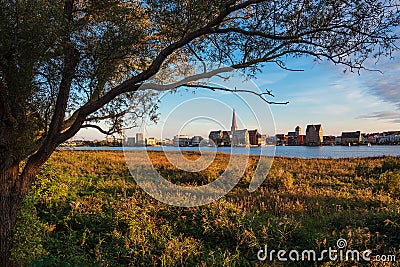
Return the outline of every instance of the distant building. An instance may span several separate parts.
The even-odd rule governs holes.
[[[285,136],[286,144],[289,145],[298,145],[298,136],[297,132],[288,132],[287,136]]]
[[[339,136],[335,138],[335,144],[341,144],[341,139],[342,141],[341,136]]]
[[[343,145],[354,144],[360,144],[362,141],[362,136],[360,131],[357,131],[353,132],[342,132],[341,138],[341,142]]]
[[[144,134],[142,133],[136,133],[136,146],[145,146],[146,143],[145,142]]]
[[[231,131],[222,131],[222,138],[220,146],[231,146],[232,143],[230,142],[232,141],[231,138]]]
[[[336,143],[336,137],[331,135],[329,136],[323,136],[323,144],[326,145],[335,145]]]
[[[233,114],[232,118],[231,131],[232,135],[233,135],[235,131],[236,131],[238,127],[237,126],[236,118],[235,109],[233,109]]]
[[[362,134],[362,143],[365,144],[375,144],[376,140],[375,139],[374,134]]]
[[[189,136],[187,135],[177,135],[175,136],[174,137],[174,146],[179,147],[189,146],[190,141],[189,140]]]
[[[167,145],[167,140],[165,139],[156,139],[156,145],[159,146],[163,146]]]
[[[231,127],[231,133],[230,131],[231,136],[230,145],[233,146],[249,146],[250,144],[250,142],[249,133],[247,129],[238,130],[237,127],[236,117],[235,110],[233,110],[232,122]]]
[[[126,145],[129,146],[134,146],[136,142],[136,138],[134,137],[128,137],[127,140]]]
[[[260,136],[261,140],[261,144],[263,145],[267,144],[267,140],[268,136],[265,134],[261,134],[261,138]]]
[[[210,143],[213,142],[217,146],[250,146],[250,137],[248,129],[238,129],[237,125],[236,118],[235,110],[233,110],[232,122],[231,127],[231,131],[224,131],[220,130],[216,131],[210,131],[209,137]],[[252,141],[254,145],[261,145],[261,136],[258,132],[258,130],[252,130]]]
[[[154,137],[148,137],[150,138],[146,138],[146,146],[155,146],[157,145],[157,141],[159,141]]]
[[[302,134],[302,130],[300,126],[297,126],[295,129],[295,131],[297,135],[297,136],[301,136]]]
[[[283,134],[276,134],[275,140],[276,138],[276,144],[277,146],[286,145],[285,135]]]
[[[232,121],[231,125],[230,138],[231,136],[230,144],[228,145],[236,146],[238,143],[238,136],[236,134],[237,129],[237,125],[236,118],[235,109],[233,109]]]
[[[287,145],[292,145],[290,146],[297,145],[302,145],[304,142],[304,135],[300,134],[302,133],[301,127],[299,126],[297,126],[294,132],[288,132],[288,133],[285,137],[286,146]]]
[[[162,140],[163,144],[163,145],[168,146],[173,146],[174,144],[174,140],[172,139],[167,139],[169,138]]]
[[[193,136],[191,139],[190,145],[193,146],[199,146],[201,142],[203,139],[203,137],[201,136]]]
[[[316,125],[307,125],[306,132],[306,136],[305,145],[321,145],[323,141],[323,134],[322,125],[320,124]]]
[[[250,145],[255,146],[261,146],[262,142],[262,138],[260,133],[259,133],[257,129],[253,130],[249,130],[248,132],[249,136],[249,141]]]
[[[104,145],[111,146],[121,146],[123,142],[123,139],[121,138],[117,138],[114,136],[107,136],[105,140],[106,145],[105,143]],[[83,141],[86,142],[88,141]],[[89,145],[88,143],[87,145]]]
[[[242,129],[244,130],[236,130],[232,135],[232,146],[249,146],[250,144],[249,133],[247,129]]]
[[[300,145],[304,145],[306,137],[305,135],[299,135],[298,138],[298,144]]]
[[[213,142],[215,146],[220,146],[220,145],[222,141],[223,134],[221,130],[217,130],[219,131],[211,131],[208,136],[209,140]]]
[[[389,131],[387,132],[383,132],[383,138],[381,138],[380,142],[386,144],[399,144],[400,140],[400,131]]]

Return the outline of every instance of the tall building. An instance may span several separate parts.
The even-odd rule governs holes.
[[[135,137],[128,137],[126,145],[129,146],[134,146],[136,142],[134,141],[136,141]]]
[[[234,133],[237,129],[236,116],[234,108],[233,111],[232,123],[231,128],[231,134],[233,135]]]
[[[136,145],[139,146],[144,146],[146,145],[144,137],[144,134],[142,133],[136,133]]]
[[[300,126],[297,126],[295,129],[296,135],[299,136],[302,134],[302,130]]]
[[[256,128],[255,130],[248,130],[249,138],[250,145],[255,146],[261,146],[262,141],[261,136],[261,135]]]
[[[305,144],[308,145],[322,145],[323,139],[323,134],[322,125],[320,124],[316,125],[307,125],[306,132],[306,137]]]
[[[232,146],[248,146],[250,145],[250,141],[249,134],[247,129],[244,129],[238,130],[236,119],[236,117],[235,110],[233,110],[232,122],[231,129],[231,136],[232,136],[230,144]]]

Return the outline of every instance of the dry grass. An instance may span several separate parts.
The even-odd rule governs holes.
[[[247,188],[258,158],[251,157],[242,180],[227,196],[211,204],[194,208],[182,208],[170,206],[156,201],[141,190],[130,175],[122,152],[93,152],[61,151],[54,154],[50,161],[43,168],[34,189],[27,200],[16,236],[19,243],[15,249],[14,256],[22,264],[35,263],[42,266],[75,265],[121,266],[152,265],[173,266],[254,266],[267,264],[257,261],[256,252],[266,245],[275,249],[310,249],[321,250],[335,246],[337,238],[346,238],[350,249],[372,249],[373,255],[384,254],[395,254],[400,261],[400,158],[332,159],[318,159],[276,158],[269,174],[262,186],[250,194]],[[165,177],[176,183],[195,185],[206,184],[219,176],[227,166],[229,155],[219,153],[211,165],[198,173],[181,171],[171,165],[162,152],[150,152],[149,156],[156,169]],[[370,263],[362,262],[321,262],[317,265],[331,266],[397,266],[392,263]],[[183,157],[190,161],[199,160],[199,154],[187,151]],[[34,225],[41,234],[27,233],[26,229]],[[266,263],[269,265],[284,266],[291,265],[277,261]],[[299,266],[316,265],[308,262]]]

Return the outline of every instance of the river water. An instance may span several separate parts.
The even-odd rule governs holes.
[[[263,155],[274,156],[292,157],[307,158],[339,158],[362,157],[389,156],[400,156],[400,145],[389,146],[383,145],[377,145],[375,146],[323,146],[319,147],[297,146],[270,146],[249,148],[239,147],[234,148],[226,147],[213,148],[213,147],[165,147],[149,147],[145,148],[141,147],[125,147],[126,150],[141,150],[145,149],[155,151],[160,151],[164,150],[171,151],[195,151],[200,150],[206,152],[219,152],[241,154]],[[88,151],[105,150],[120,151],[124,149],[121,147],[74,147],[73,150],[83,150]]]

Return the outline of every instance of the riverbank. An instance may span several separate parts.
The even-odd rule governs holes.
[[[340,238],[346,239],[349,249],[363,251],[370,248],[373,255],[394,255],[400,260],[400,158],[386,157],[339,159],[322,159],[276,158],[269,174],[262,186],[251,194],[247,189],[257,162],[257,156],[251,156],[245,173],[238,185],[226,196],[214,203],[197,208],[181,208],[166,205],[155,200],[145,193],[137,186],[126,167],[123,153],[119,151],[58,151],[41,170],[34,188],[25,202],[16,236],[16,246],[12,255],[23,265],[33,263],[49,266],[69,265],[76,266],[160,265],[169,266],[183,265],[202,266],[256,266],[269,265],[284,266],[289,265],[274,257],[273,262],[257,260],[257,253],[267,245],[271,249],[322,251],[336,246],[336,241]],[[169,164],[161,152],[154,151],[149,153],[155,167],[163,176],[177,184],[186,185],[203,185],[216,178],[224,171],[229,155],[218,153],[213,165],[197,174],[178,170]],[[345,266],[364,265],[379,266],[361,260],[357,263],[353,261],[330,263],[328,257],[321,261],[321,266]],[[197,152],[185,152],[185,157],[194,161],[200,156]],[[303,262],[295,265],[311,265]],[[385,266],[396,266],[394,262]]]

